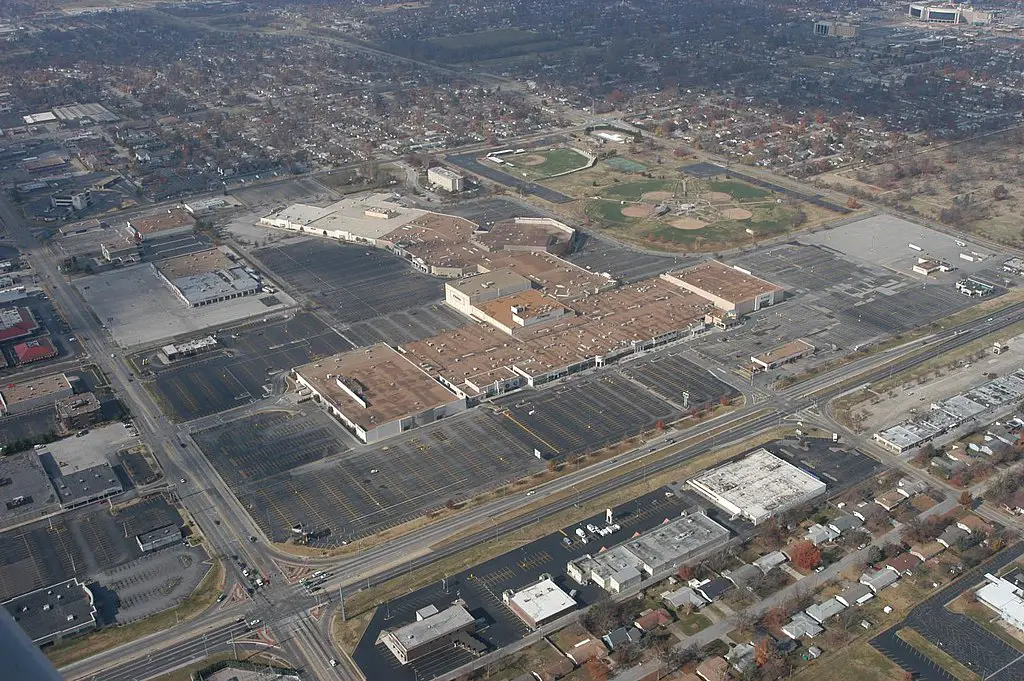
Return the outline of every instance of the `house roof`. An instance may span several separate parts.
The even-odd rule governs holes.
[[[866,596],[873,596],[872,590],[864,584],[858,583],[849,587],[838,594],[837,599],[841,599],[851,606],[858,601]]]
[[[665,610],[661,608],[657,608],[648,611],[642,614],[635,620],[634,625],[642,631],[650,631],[661,626],[671,623],[673,620],[672,616]]]
[[[753,580],[763,576],[762,571],[755,566],[750,564],[745,564],[723,575],[738,586],[742,586]]]
[[[957,522],[968,528],[969,531],[974,532],[980,532],[985,534],[989,534],[994,531],[994,527],[973,513],[969,513],[962,517]]]
[[[859,581],[870,588],[876,593],[882,589],[898,581],[900,574],[892,570],[884,569],[873,571],[862,574]]]
[[[592,659],[602,659],[608,656],[608,652],[604,643],[600,640],[591,638],[578,643],[566,652],[566,656],[574,661],[577,665],[581,665]]]
[[[715,600],[723,594],[733,587],[733,583],[729,580],[723,577],[719,577],[697,587],[696,590],[709,600]]]
[[[909,552],[905,552],[897,556],[888,559],[883,563],[886,567],[901,573],[916,568],[923,560]]]
[[[927,560],[937,555],[946,549],[946,547],[937,541],[931,541],[931,542],[916,544],[910,547],[910,552],[916,555],[923,560]]]
[[[723,657],[715,656],[702,661],[696,668],[696,674],[706,681],[728,681],[728,674],[729,664]]]
[[[625,643],[639,641],[642,636],[642,632],[634,627],[620,627],[607,634],[603,637],[605,641],[613,650],[617,647]]]
[[[828,523],[829,527],[840,533],[863,526],[863,521],[855,516],[847,514],[838,517],[830,522]]]
[[[843,611],[847,606],[832,597],[831,599],[813,605],[807,608],[804,612],[810,617],[818,623],[822,623]]]
[[[753,564],[766,573],[775,567],[788,561],[787,556],[781,551],[774,551],[764,555],[753,561]]]
[[[689,587],[683,587],[675,591],[670,592],[666,591],[661,594],[663,601],[674,608],[683,607],[689,603],[696,607],[702,607],[708,603],[704,598]]]

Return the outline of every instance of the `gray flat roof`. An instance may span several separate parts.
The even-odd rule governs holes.
[[[709,544],[728,537],[730,531],[702,513],[695,513],[679,517],[658,526],[636,538],[626,541],[624,546],[646,564],[654,566],[672,563],[700,550]]]
[[[36,453],[32,451],[0,457],[0,483],[10,479],[10,483],[0,484],[0,524],[28,513],[38,516],[47,507],[56,507],[57,498],[49,479]],[[7,503],[12,502],[16,497],[31,498],[30,502],[8,510]]]
[[[231,268],[191,275],[171,280],[172,284],[176,287],[189,303],[193,305],[238,293],[251,293],[257,291],[260,287],[260,282],[253,277],[241,265]]]
[[[59,633],[77,629],[95,623],[95,609],[91,592],[75,579],[63,582],[18,596],[3,603],[3,605],[33,641],[39,641],[53,636]]]
[[[113,469],[107,463],[83,469],[54,479],[54,485],[63,505],[72,505],[92,499],[113,495],[123,491],[123,487]]]
[[[472,624],[476,619],[461,605],[454,605],[425,619],[409,623],[390,632],[391,636],[396,640],[408,651],[443,637],[455,633]]]

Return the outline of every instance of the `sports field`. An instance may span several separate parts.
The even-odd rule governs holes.
[[[537,180],[585,168],[590,160],[584,155],[572,149],[566,148],[554,148],[546,150],[529,150],[521,154],[507,155],[501,157],[504,163],[501,167],[504,171],[515,176],[530,180]]]

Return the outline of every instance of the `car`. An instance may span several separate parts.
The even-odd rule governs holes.
[[[251,543],[256,543],[257,541],[257,537],[252,535],[248,538]]]
[[[593,523],[589,523],[586,525],[586,529],[591,533],[596,533],[597,531],[597,527]]]
[[[227,597],[227,595],[222,593],[217,597],[217,601],[215,602],[223,602]]]
[[[371,475],[372,474],[376,474],[380,471],[378,469],[374,468],[370,470]]]
[[[569,537],[563,537],[563,541],[562,539],[563,544],[567,545],[567,546],[572,544],[572,539]]]
[[[187,482],[186,478],[181,478],[179,481],[180,484],[186,484]]]
[[[215,525],[219,526],[221,525],[221,521],[218,519],[214,519],[214,521],[213,521]]]
[[[77,340],[76,337],[73,336],[69,336],[68,339],[69,342],[74,342]]]
[[[258,626],[261,622],[261,620],[259,619],[253,619],[248,622],[248,626],[250,627],[254,627]]]
[[[329,663],[331,667],[337,667],[338,663],[336,659],[333,658],[329,660]]]
[[[825,569],[824,566],[817,566],[819,567],[815,568],[815,573],[819,573],[823,571]]]
[[[866,543],[862,543],[857,546],[858,550],[863,550],[867,545]]]
[[[536,494],[536,490],[531,490],[526,493],[526,496],[532,496]]]

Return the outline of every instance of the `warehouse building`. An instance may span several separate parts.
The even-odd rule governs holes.
[[[762,448],[755,451],[740,459],[715,467],[688,481],[689,485],[718,506],[732,515],[745,518],[756,525],[775,515],[799,506],[825,493],[827,485],[819,479]]]
[[[73,395],[74,391],[72,386],[66,375],[62,373],[42,377],[15,384],[8,384],[0,389],[0,415],[5,416],[27,412],[44,405],[52,404],[56,401]]]
[[[518,591],[507,590],[502,594],[503,602],[528,626],[532,629],[536,629],[575,609],[577,602],[554,583],[549,574],[542,575],[538,582]]]
[[[96,627],[96,609],[91,591],[74,577],[69,580],[33,591],[16,597],[2,603],[3,607],[10,613],[33,642],[41,646],[56,642],[88,632]]]
[[[148,552],[167,546],[182,542],[182,533],[180,528],[175,524],[169,524],[141,534],[136,535],[136,541],[141,551]]]
[[[429,183],[445,191],[453,193],[464,190],[464,176],[458,173],[441,166],[435,166],[428,169],[427,174],[427,178]]]
[[[180,234],[191,233],[194,229],[196,222],[192,215],[183,209],[178,207],[169,209],[164,213],[144,217],[132,218],[127,221],[128,226],[133,230],[137,239],[141,241],[151,238],[168,236]]]
[[[580,584],[594,583],[611,593],[618,593],[638,585],[645,575],[649,577],[677,567],[697,554],[725,544],[729,537],[729,530],[702,513],[685,514],[664,523],[642,534],[594,556],[589,555],[567,562],[567,574]]]
[[[457,396],[396,350],[385,344],[342,353],[298,367],[295,371],[297,382],[312,391],[315,398],[334,416],[364,443],[376,442],[464,411],[467,406],[466,400]]]
[[[210,249],[163,260],[157,265],[150,264],[161,281],[175,292],[179,299],[189,307],[199,307],[257,294],[262,290],[262,284],[254,272],[219,249]]]
[[[662,279],[699,295],[712,303],[721,310],[742,316],[780,302],[784,299],[784,289],[774,284],[754,276],[748,271],[712,260],[686,269],[661,274]]]
[[[91,391],[55,400],[55,410],[58,423],[67,431],[72,431],[87,428],[103,420],[101,403]]]
[[[452,646],[458,637],[473,632],[475,625],[475,619],[466,609],[462,603],[458,602],[442,612],[431,606],[418,612],[416,621],[395,629],[382,632],[380,638],[400,663],[404,665],[429,653]]]

